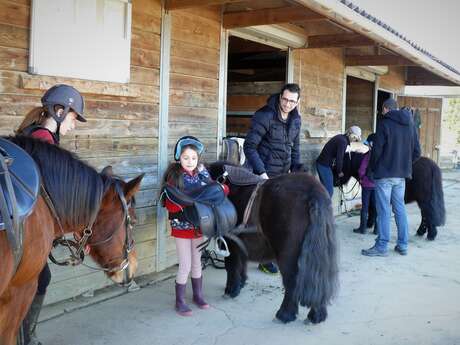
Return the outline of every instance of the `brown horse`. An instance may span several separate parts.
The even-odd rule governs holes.
[[[38,276],[45,264],[55,238],[61,237],[65,233],[73,233],[83,246],[89,246],[91,256],[114,282],[121,284],[131,280],[137,267],[137,260],[133,245],[132,227],[134,214],[134,195],[139,189],[143,174],[127,183],[118,178],[105,173],[98,174],[95,170],[76,158],[71,152],[35,139],[23,137],[17,137],[9,139],[30,154],[37,164],[41,173],[43,185],[52,202],[46,203],[42,193],[24,224],[23,256],[16,270],[12,251],[4,231],[0,233],[0,345],[15,345],[19,327],[29,308],[37,289]],[[84,243],[85,231],[89,235]]]

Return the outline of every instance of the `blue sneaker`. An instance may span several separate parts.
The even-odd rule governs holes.
[[[276,274],[279,272],[278,268],[274,263],[270,262],[269,263],[261,264],[258,265],[258,269],[263,272],[269,274]]]
[[[398,246],[400,245],[396,245],[394,249],[395,251],[401,255],[405,256],[406,254],[407,256],[407,249],[403,249]]]
[[[374,246],[368,249],[363,249],[361,252],[362,255],[367,256],[374,257],[381,256],[379,257],[384,257],[388,256],[388,251],[383,251],[379,250]]]

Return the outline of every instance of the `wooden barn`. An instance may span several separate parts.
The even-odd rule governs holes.
[[[302,162],[310,165],[327,139],[353,124],[361,126],[366,134],[374,130],[382,102],[391,95],[418,111],[421,121],[420,133],[424,154],[436,159],[440,135],[441,99],[404,97],[404,85],[460,85],[460,73],[436,58],[384,23],[346,0],[18,0],[0,0],[0,134],[11,135],[29,109],[40,104],[40,96],[55,83],[68,83],[84,93],[87,121],[63,139],[63,145],[98,169],[111,164],[117,174],[127,179],[146,172],[137,201],[136,243],[139,261],[138,275],[161,271],[176,263],[174,242],[170,238],[164,211],[158,204],[159,180],[172,156],[172,147],[179,137],[189,134],[199,137],[206,145],[205,160],[212,161],[219,156],[223,136],[245,134],[253,112],[263,105],[269,94],[278,92],[283,83],[296,81],[302,88],[300,111],[302,115],[301,146]],[[98,289],[111,284],[102,274],[84,267],[64,268],[53,266],[53,276],[47,299],[51,303],[78,295],[90,289]]]

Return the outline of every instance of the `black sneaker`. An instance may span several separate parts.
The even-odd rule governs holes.
[[[260,264],[258,265],[258,269],[263,272],[269,274],[277,274],[279,271],[277,267],[274,263],[270,262],[265,264]]]
[[[398,246],[400,245],[396,245],[394,249],[395,251],[401,255],[405,256],[406,254],[407,256],[407,249],[402,249]]]

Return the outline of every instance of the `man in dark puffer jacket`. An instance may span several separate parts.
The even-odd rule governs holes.
[[[300,87],[296,84],[286,84],[282,89],[280,93],[270,96],[266,105],[257,111],[252,118],[251,127],[246,137],[244,144],[244,152],[247,162],[253,170],[254,173],[266,179],[274,177],[300,168],[299,138],[301,123],[301,118],[298,112],[297,107],[300,96]],[[273,263],[259,264],[259,269],[266,273],[277,273],[278,269]]]
[[[398,232],[397,246],[393,249],[399,254],[406,255],[408,243],[408,225],[404,199],[406,178],[412,178],[412,163],[420,157],[420,148],[417,133],[410,113],[406,110],[398,110],[398,104],[394,99],[390,98],[383,103],[383,116],[378,124],[371,157],[368,168],[368,176],[374,179],[376,198],[378,236],[374,246],[366,250],[362,250],[362,254],[366,256],[388,256],[387,246],[390,238],[390,229],[391,209],[394,213]]]
[[[244,151],[246,158],[254,173],[265,178],[274,177],[279,175],[296,169],[300,165],[299,142],[299,136],[301,124],[301,119],[297,109],[297,105],[300,97],[300,87],[296,84],[287,84],[282,89],[280,93],[270,96],[266,105],[257,111],[253,116],[250,130],[247,135],[244,144]]]

